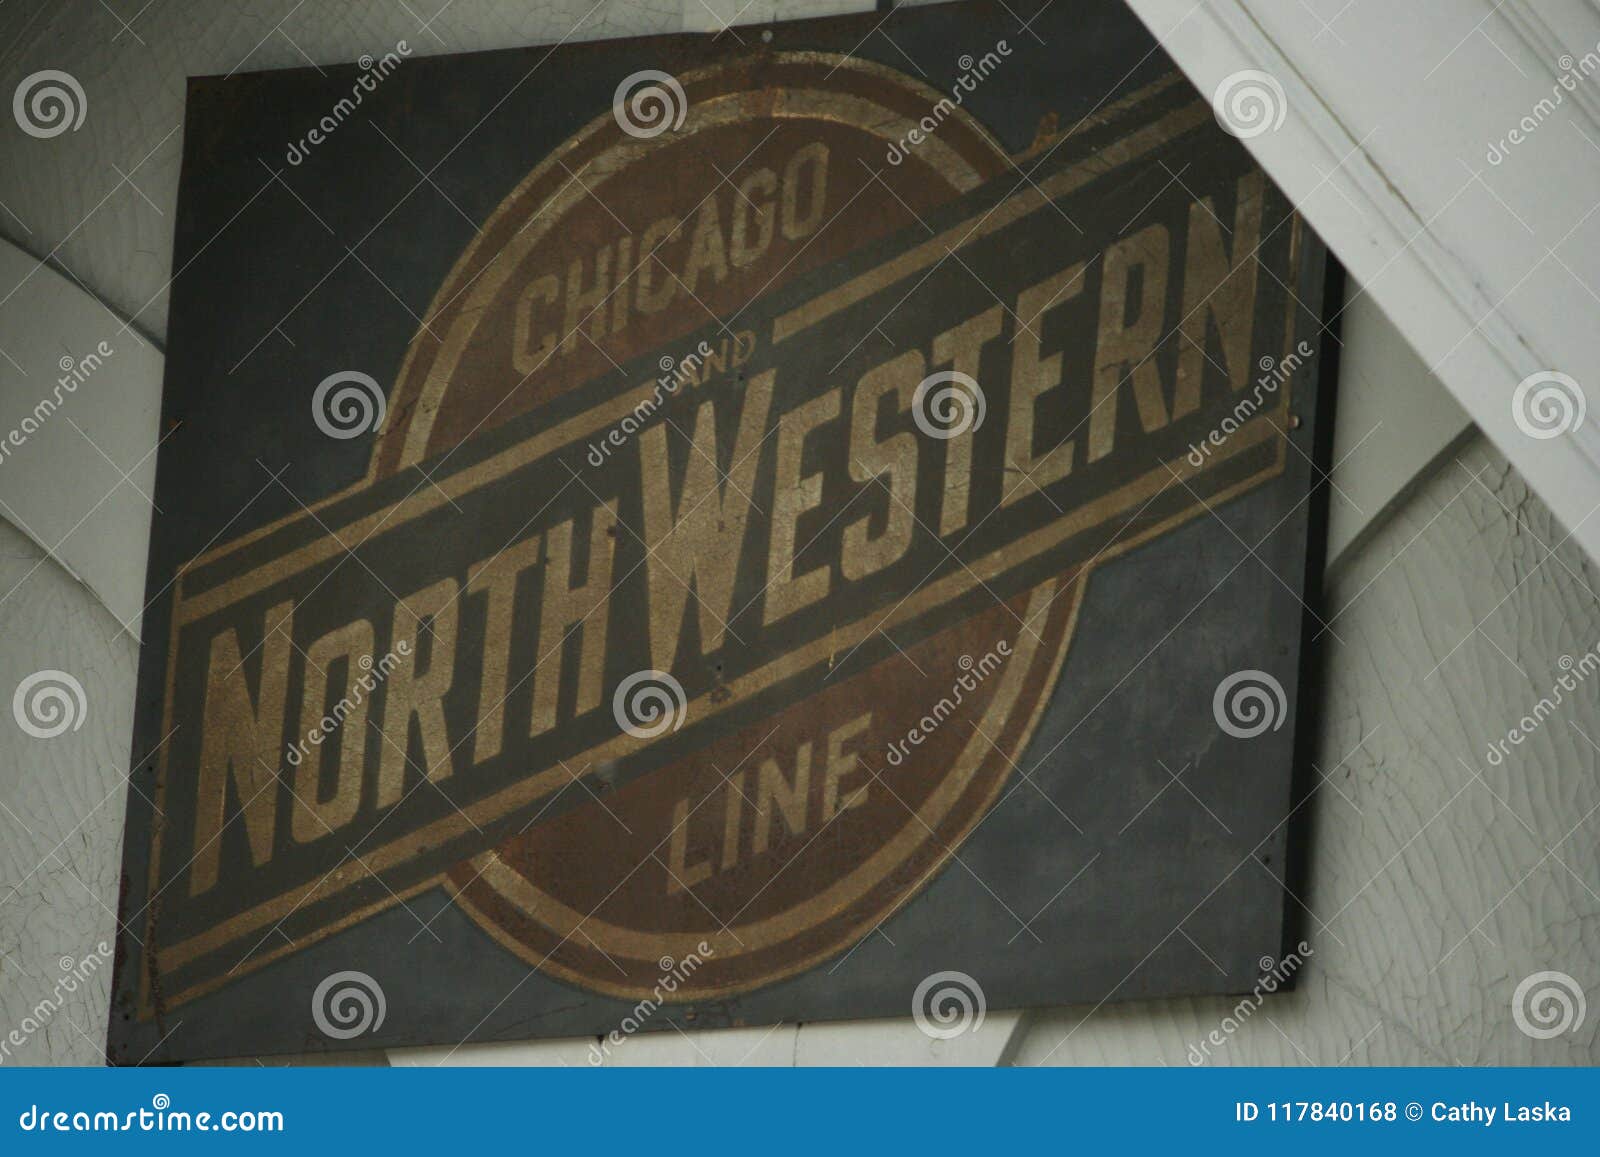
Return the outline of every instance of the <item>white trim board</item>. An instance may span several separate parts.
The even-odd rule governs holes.
[[[1520,381],[1554,370],[1577,380],[1577,404],[1600,401],[1600,68],[1581,73],[1600,60],[1600,11],[1586,2],[1534,6],[1526,0],[1457,0],[1452,4],[1270,3],[1266,0],[1129,0],[1130,5],[1202,92],[1212,96],[1226,78],[1249,68],[1269,74],[1283,90],[1283,123],[1244,142],[1460,404],[1526,477],[1592,558],[1600,553],[1600,420],[1600,413],[1555,438],[1532,437],[1519,424],[1512,404]]]

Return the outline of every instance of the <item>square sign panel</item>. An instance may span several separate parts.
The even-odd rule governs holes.
[[[694,35],[424,58],[402,44],[353,66],[194,80],[189,93],[159,471],[109,1055],[117,1062],[584,1034],[623,1059],[631,1031],[916,1014],[931,1034],[961,1030],[962,1010],[1251,990],[1288,944],[1283,880],[1317,488],[1324,251],[1239,143],[1286,113],[1272,80],[1252,73],[1216,96],[1197,94],[1119,5],[1057,3],[1040,11],[975,3]]]

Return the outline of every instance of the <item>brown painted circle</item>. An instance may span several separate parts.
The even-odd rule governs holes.
[[[671,974],[674,1000],[700,1000],[745,991],[790,976],[848,948],[924,887],[995,803],[1052,687],[1075,620],[1082,578],[1073,574],[992,606],[855,675],[835,681],[816,670],[788,708],[648,775],[541,824],[447,873],[456,901],[497,941],[534,966],[586,988],[631,998],[649,995]],[[896,172],[892,194],[869,174],[883,168],[888,140],[929,114],[942,95],[883,67],[832,56],[771,53],[681,77],[689,111],[682,129],[643,142],[622,132],[609,110],[578,133],[509,194],[446,279],[408,352],[372,464],[374,478],[392,474],[613,370],[613,363],[658,350],[802,274],[846,255],[1009,168],[999,144],[959,107],[942,120],[936,148],[913,149]],[[779,172],[796,147],[820,140],[829,146],[828,220],[800,250],[774,252],[649,318],[634,317],[622,334],[549,358],[521,377],[507,380],[514,303],[535,275],[565,266],[623,232],[638,238],[652,221],[713,201],[726,214],[740,176],[763,166]],[[861,760],[841,781],[841,799],[867,783],[865,802],[824,819],[814,797],[799,833],[769,814],[767,848],[756,854],[751,826],[760,768],[770,759],[792,780],[802,744],[810,743],[813,798],[827,761],[828,731],[870,709],[871,727],[846,744]],[[1004,640],[1013,652],[896,768],[884,756],[979,661]],[[669,835],[678,800],[689,810],[686,863],[710,863],[712,874],[685,890],[674,886]],[[739,788],[738,855],[726,863],[721,838],[731,784]],[[678,976],[689,952],[704,958],[691,976]]]

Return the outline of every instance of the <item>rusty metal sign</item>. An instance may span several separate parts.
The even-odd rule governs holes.
[[[356,67],[196,80],[190,92],[161,455],[110,1051],[114,1062],[587,1033],[603,1060],[636,1029],[913,1014],[937,1035],[952,991],[964,1009],[1249,989],[1285,941],[1282,890],[1318,443],[1324,251],[1234,138],[1272,127],[1245,104],[1196,94],[1120,10],[1058,6],[1025,21],[1003,5],[961,5],[727,33],[420,60],[405,46]]]

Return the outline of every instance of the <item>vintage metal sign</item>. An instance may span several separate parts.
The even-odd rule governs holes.
[[[1248,989],[1285,936],[1281,890],[1316,438],[1323,252],[1218,117],[1120,12],[1059,6],[1024,24],[1004,6],[962,5],[775,27],[769,36],[679,37],[425,60],[397,50],[363,68],[197,80],[190,94],[155,542],[152,554],[111,1055],[118,1062],[316,1048],[595,1034],[608,1055],[634,1029],[931,1013],[953,983],[972,1007]]]

